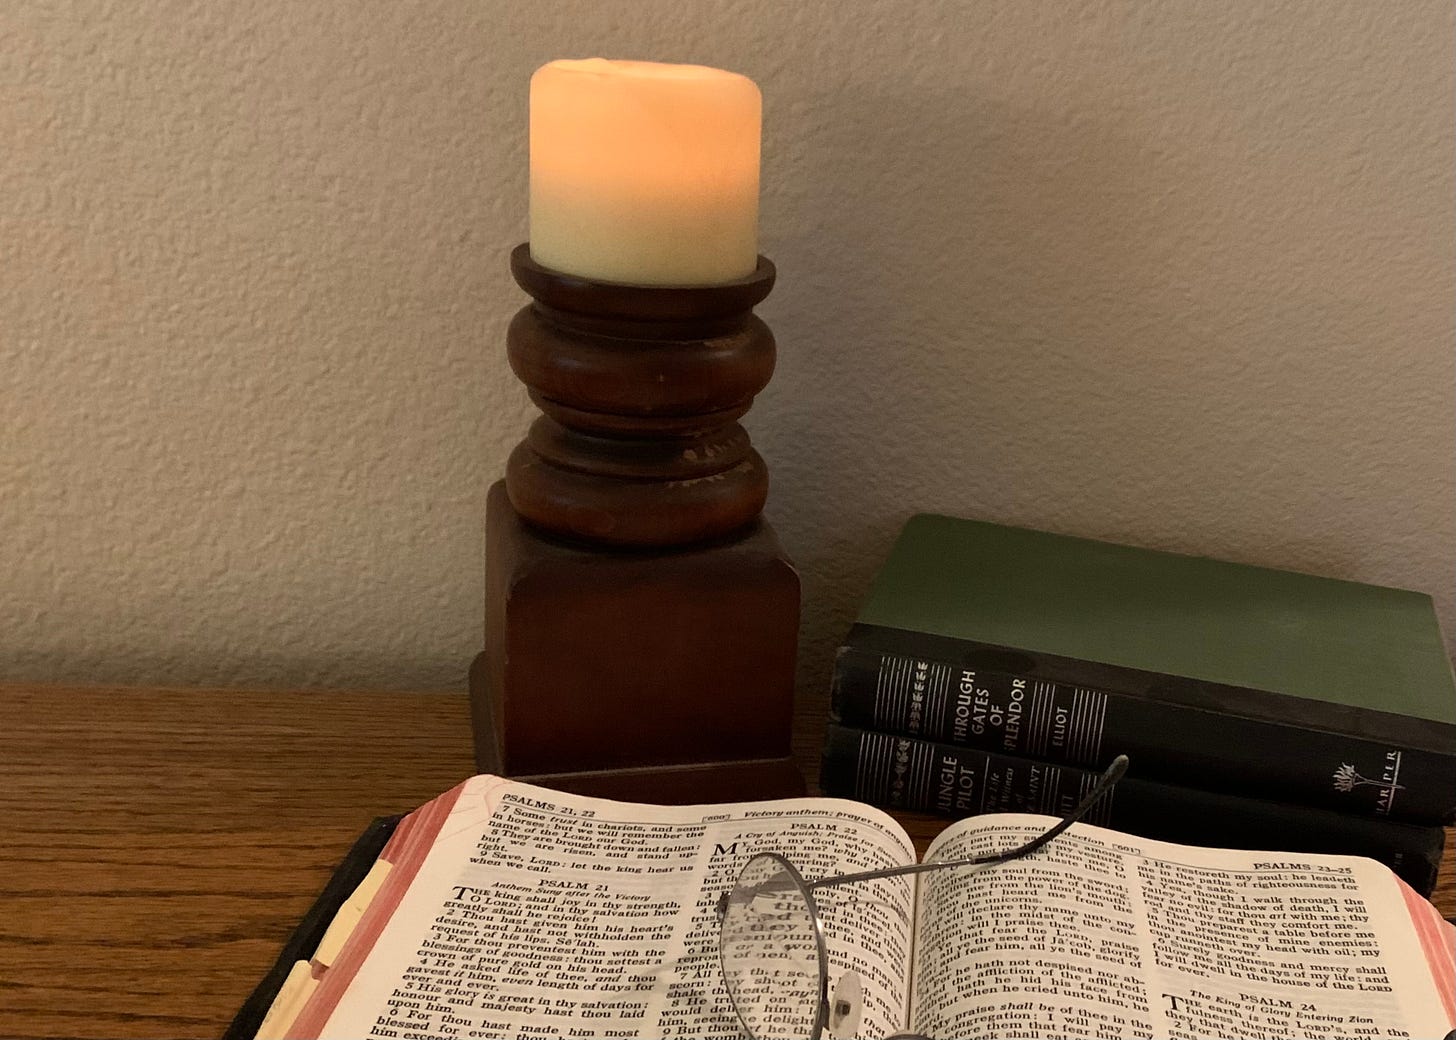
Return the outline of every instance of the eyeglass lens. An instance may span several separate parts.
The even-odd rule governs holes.
[[[776,856],[760,855],[748,862],[727,900],[721,928],[720,952],[724,977],[731,999],[746,1030],[754,1040],[811,1040],[821,1027],[824,980],[817,929],[807,893],[787,864]]]

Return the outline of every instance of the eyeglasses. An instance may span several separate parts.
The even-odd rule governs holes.
[[[757,854],[745,864],[734,886],[719,899],[721,968],[731,1002],[751,1040],[821,1040],[827,1028],[830,1037],[852,1037],[857,1030],[863,1010],[862,985],[854,971],[844,974],[831,993],[823,921],[813,894],[815,890],[880,879],[1010,861],[1036,852],[1084,816],[1126,773],[1128,757],[1118,755],[1084,799],[1071,813],[1039,836],[1012,850],[958,861],[919,864],[806,881],[791,862],[776,851]]]

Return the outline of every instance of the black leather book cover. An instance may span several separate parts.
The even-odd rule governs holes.
[[[1430,896],[1436,881],[1444,840],[1442,828],[1348,815],[1135,779],[1129,774],[1086,821],[1155,840],[1222,848],[1368,856],[1387,865],[1422,895]],[[857,799],[883,808],[930,812],[956,819],[988,812],[1025,812],[1064,816],[1096,782],[1097,772],[1024,758],[829,725],[820,784],[826,794]]]
[[[273,966],[248,997],[223,1035],[223,1040],[252,1040],[296,961],[310,959],[342,905],[362,882],[380,855],[403,815],[376,818],[355,842],[284,946]]]

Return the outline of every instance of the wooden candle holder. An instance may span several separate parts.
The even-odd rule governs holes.
[[[775,268],[762,257],[754,274],[735,282],[704,287],[646,287],[597,282],[542,268],[522,244],[511,254],[512,274],[535,301],[517,314],[507,334],[510,363],[543,413],[508,460],[506,478],[491,488],[487,506],[486,646],[470,671],[472,713],[479,770],[607,797],[674,802],[746,799],[802,794],[804,783],[789,757],[799,600],[798,577],[761,512],[768,491],[767,469],[738,421],[772,375],[776,350],[771,331],[751,311],[772,289]]]

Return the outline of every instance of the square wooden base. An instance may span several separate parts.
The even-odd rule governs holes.
[[[805,786],[790,756],[794,674],[800,598],[798,577],[768,524],[761,522],[735,541],[677,552],[619,552],[565,545],[521,523],[499,481],[489,492],[487,511],[486,646],[471,670],[470,694],[478,769],[606,798],[672,803],[744,800],[802,794]]]

